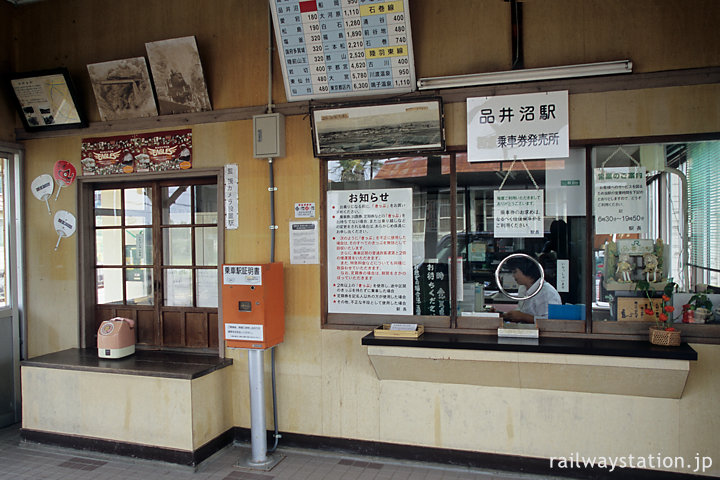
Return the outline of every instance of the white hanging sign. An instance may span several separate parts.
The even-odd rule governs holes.
[[[543,220],[544,190],[495,190],[494,195],[494,238],[534,238],[543,237],[544,233]]]
[[[568,91],[560,91],[528,94],[467,98],[467,142],[469,162],[494,161],[517,159],[540,159],[569,157]]]
[[[328,313],[413,314],[412,216],[412,188],[376,190],[335,190],[327,192]]]
[[[239,225],[238,198],[238,183],[239,169],[237,164],[228,164],[224,166],[224,196],[225,218],[225,228],[229,230],[237,229]]]
[[[595,234],[623,234],[630,233],[641,234],[647,232],[647,200],[646,171],[644,167],[613,167],[609,168],[595,168],[594,173]]]

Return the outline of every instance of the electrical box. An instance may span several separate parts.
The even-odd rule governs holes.
[[[272,114],[258,115],[253,117],[253,129],[254,133],[253,152],[255,158],[277,158],[285,156],[285,120],[284,115],[277,113]]]
[[[266,349],[281,343],[284,338],[284,298],[283,263],[276,263],[253,265],[223,265],[222,294],[222,310],[226,345],[230,348]]]

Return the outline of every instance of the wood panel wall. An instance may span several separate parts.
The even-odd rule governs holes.
[[[214,110],[266,104],[267,100],[268,42],[268,0],[214,0],[210,2],[191,0],[126,0],[122,2],[103,0],[65,0],[40,2],[14,8],[2,4],[3,10],[15,10],[15,68],[20,71],[67,66],[79,88],[91,121],[99,118],[86,68],[86,64],[145,55],[145,42],[191,35],[196,36]],[[631,58],[636,73],[720,65],[720,35],[716,34],[715,20],[720,17],[720,3],[712,0],[633,0],[537,0],[523,2],[523,42],[525,67],[537,67]],[[510,3],[502,0],[409,0],[417,77],[475,73],[510,69],[512,58],[511,46]],[[273,100],[277,103],[286,102],[276,54],[274,64]],[[0,43],[0,65],[8,49]],[[0,23],[0,42],[5,34]],[[4,23],[9,15],[0,15]]]

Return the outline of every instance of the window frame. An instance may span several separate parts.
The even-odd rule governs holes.
[[[78,264],[78,309],[80,326],[79,331],[81,348],[94,348],[96,344],[95,312],[96,304],[94,205],[94,192],[99,189],[127,188],[136,184],[140,185],[146,182],[156,182],[163,187],[178,182],[195,186],[194,180],[198,180],[205,185],[209,183],[217,186],[217,242],[217,277],[219,286],[221,278],[221,266],[224,262],[224,214],[223,191],[224,173],[222,168],[207,168],[181,172],[138,173],[127,175],[87,176],[77,178],[78,192],[77,198],[78,226],[77,230]],[[222,324],[221,292],[218,287],[217,327],[218,343],[217,347],[179,347],[154,345],[150,346],[138,345],[138,348],[146,348],[173,351],[214,354],[224,357],[224,348]],[[162,258],[154,258],[153,262],[159,264],[162,271],[170,266],[160,264]],[[182,311],[185,307],[158,307],[164,310],[173,310]],[[159,223],[152,225],[160,231],[161,227]],[[154,245],[155,253],[161,246]],[[161,204],[153,207],[161,210]],[[196,309],[210,307],[186,307]],[[161,221],[158,213],[157,222]],[[159,192],[155,196],[159,199]]]
[[[594,148],[603,146],[633,144],[637,145],[654,144],[684,143],[720,140],[720,132],[709,134],[696,134],[665,136],[598,139],[572,141],[569,147],[585,149],[586,210],[585,214],[586,256],[584,260],[583,277],[585,292],[586,318],[584,322],[573,320],[542,320],[538,322],[543,336],[550,337],[598,338],[632,340],[648,340],[648,324],[638,325],[608,325],[592,320],[592,302],[595,294],[594,275],[594,232],[592,158]],[[347,314],[328,313],[327,298],[327,220],[325,215],[328,186],[328,161],[336,158],[322,159],[320,171],[321,179],[320,191],[323,213],[321,217],[321,253],[322,257],[321,280],[321,328],[363,330],[372,329],[383,323],[400,322],[424,324],[426,331],[444,333],[495,335],[500,324],[498,320],[457,315],[456,295],[451,296],[451,310],[449,316]],[[720,325],[683,324],[683,340],[701,343],[720,343]],[[447,147],[445,152],[431,155],[452,155],[450,174],[451,210],[456,211],[458,190],[455,157],[456,153],[466,152],[466,146]],[[457,230],[454,215],[451,226],[453,259],[457,257]],[[450,278],[455,278],[455,261],[450,264]],[[667,192],[666,182],[658,188]],[[661,216],[664,212],[658,211],[655,216]]]

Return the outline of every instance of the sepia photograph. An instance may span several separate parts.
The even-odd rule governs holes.
[[[93,64],[87,66],[102,121],[154,116],[158,114],[146,62],[143,57],[132,58]]]
[[[315,157],[336,157],[366,155],[387,152],[394,154],[400,153],[442,151],[445,145],[442,105],[440,98],[413,102],[354,106],[316,107],[312,109],[313,139]]]
[[[174,39],[146,43],[146,49],[157,94],[161,114],[169,114],[212,110],[204,78],[202,67],[195,37],[190,36]]]

